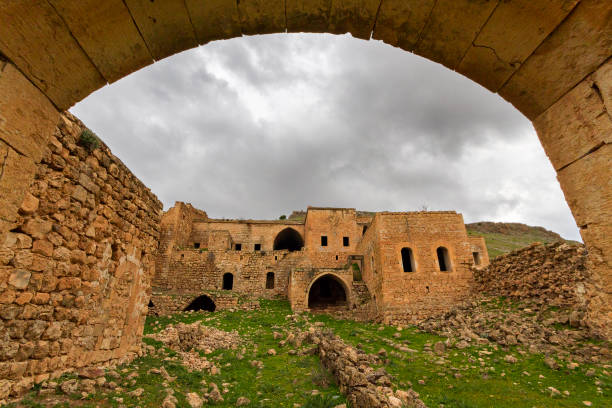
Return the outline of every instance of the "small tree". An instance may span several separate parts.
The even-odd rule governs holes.
[[[279,220],[286,220],[287,216],[286,218],[286,215],[281,215],[279,218]]]

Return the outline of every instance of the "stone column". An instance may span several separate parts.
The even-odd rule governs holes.
[[[588,250],[588,265],[593,277],[588,289],[588,323],[595,334],[608,339],[612,339],[612,61],[608,61],[561,98],[546,111],[534,120],[534,125],[547,154],[555,168],[562,189],[579,228],[584,242]]]

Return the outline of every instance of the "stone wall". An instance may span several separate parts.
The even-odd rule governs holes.
[[[182,292],[174,292],[165,290],[161,291],[154,289],[151,296],[148,313],[150,315],[166,315],[184,311],[194,300],[203,295],[208,297],[215,303],[215,310],[226,310],[230,309],[237,310],[255,310],[260,308],[259,301],[241,296],[235,293],[224,293],[224,291]]]
[[[8,393],[17,394],[39,382],[76,368],[127,358],[138,349],[143,328],[158,241],[162,204],[103,144],[91,152],[77,144],[84,126],[70,114],[64,113],[42,153],[42,157],[16,218],[0,243],[0,363],[0,400]]]
[[[488,267],[474,269],[474,287],[475,291],[499,296],[503,296],[520,299],[538,299],[541,303],[555,306],[586,307],[589,299],[585,295],[590,278],[590,273],[587,267],[586,248],[582,245],[573,245],[559,242],[547,245],[537,243],[516,251],[496,257]]]
[[[468,239],[462,216],[452,211],[444,212],[377,213],[371,228],[366,233],[364,241],[364,280],[373,290],[386,322],[393,323],[415,322],[423,318],[445,312],[468,297],[472,275],[470,268],[474,263],[473,253],[473,242]],[[441,246],[448,251],[448,271],[442,271],[438,261],[437,250]],[[410,248],[412,259],[411,271],[405,272],[402,257],[402,248]],[[483,246],[482,254],[485,254],[484,243],[480,241]],[[367,239],[372,228],[373,236]],[[374,284],[370,286],[370,279],[374,279]],[[481,261],[488,260],[484,255]],[[377,241],[373,246],[372,240]]]

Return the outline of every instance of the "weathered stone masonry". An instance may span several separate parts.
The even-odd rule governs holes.
[[[138,351],[143,328],[158,242],[162,204],[103,144],[91,152],[77,144],[84,126],[70,114],[64,113],[42,153],[40,164],[36,165],[34,178],[21,204],[16,218],[0,243],[0,400],[9,393],[17,394],[38,382],[87,365],[106,363],[128,358]]]
[[[484,240],[480,237],[468,237],[462,216],[454,212],[359,213],[353,209],[308,207],[302,220],[279,220],[273,221],[209,219],[205,212],[179,202],[162,217],[162,250],[158,259],[152,299],[156,312],[166,313],[185,309],[197,297],[206,296],[215,303],[229,304],[222,299],[232,294],[250,297],[283,297],[289,300],[294,310],[327,310],[343,316],[367,320],[376,319],[397,323],[415,322],[423,318],[443,313],[469,296],[472,275],[470,267],[484,267],[489,261]]]

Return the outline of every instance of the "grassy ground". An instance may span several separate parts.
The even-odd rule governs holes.
[[[527,246],[535,242],[548,243],[554,242],[549,239],[545,238],[538,234],[534,233],[533,234],[529,233],[517,235],[512,235],[500,233],[481,232],[468,230],[468,236],[484,236],[490,259],[492,259],[498,256]]]
[[[251,400],[249,407],[293,407],[296,403],[305,408],[332,407],[345,402],[330,377],[320,366],[316,356],[289,355],[290,346],[280,347],[273,336],[274,332],[293,331],[307,327],[314,321],[324,322],[346,341],[374,354],[385,349],[389,360],[385,367],[394,378],[394,386],[405,389],[413,387],[429,407],[529,407],[573,407],[586,406],[582,401],[591,401],[593,407],[612,407],[612,377],[608,374],[612,368],[598,365],[584,364],[573,370],[565,368],[555,371],[546,366],[541,355],[521,354],[522,350],[511,348],[506,351],[491,345],[474,346],[462,350],[450,349],[440,356],[428,350],[434,343],[445,339],[409,328],[399,331],[393,327],[335,319],[324,315],[308,316],[295,322],[285,317],[291,313],[287,301],[262,301],[262,310],[248,312],[182,313],[167,317],[148,317],[144,334],[158,331],[169,324],[197,321],[227,331],[235,330],[244,337],[244,359],[237,359],[240,350],[218,350],[206,356],[220,368],[220,374],[213,376],[200,372],[189,372],[173,357],[175,353],[149,338],[145,342],[164,351],[160,354],[149,355],[117,369],[120,379],[108,376],[107,380],[117,382],[123,389],[90,395],[83,401],[78,394],[69,399],[59,394],[44,399],[32,391],[20,406],[122,406],[159,407],[166,395],[160,374],[146,374],[150,369],[164,366],[170,375],[178,378],[169,384],[178,400],[177,406],[186,407],[185,395],[189,392],[203,393],[202,379],[208,383],[215,382],[220,390],[227,389],[220,407],[233,407],[240,396]],[[570,394],[551,397],[549,386]],[[519,361],[513,364],[503,361],[507,354],[513,354]],[[129,392],[139,388],[146,390],[141,397],[130,396]],[[262,361],[264,365],[261,369],[251,366],[252,359]],[[400,351],[389,343],[400,344],[412,350]],[[266,353],[271,347],[278,351],[274,357]],[[320,390],[321,396],[312,397],[312,390]],[[594,369],[592,377],[585,375],[588,369]]]

